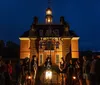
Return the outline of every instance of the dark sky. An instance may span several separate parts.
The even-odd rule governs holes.
[[[53,18],[55,23],[59,23],[59,20],[60,16],[64,16],[66,21],[69,22],[71,28],[70,29],[74,30],[80,37],[80,42],[79,40],[80,45],[80,49],[83,50],[87,49],[96,50],[100,50],[100,34],[99,36],[100,28],[100,0],[52,0],[52,2]],[[10,40],[15,42],[18,43],[19,43],[19,36],[25,31],[29,29],[32,22],[34,16],[38,16],[40,24],[44,22],[45,12],[46,9],[48,5],[47,2],[47,0],[0,0],[0,30],[1,28],[0,35],[0,39],[2,39],[6,41]]]

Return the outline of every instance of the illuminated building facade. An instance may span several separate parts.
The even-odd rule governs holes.
[[[58,65],[60,61],[61,57],[65,57],[63,58],[68,61],[71,58],[79,58],[79,49],[78,44],[79,38],[75,33],[75,32],[70,30],[69,24],[64,20],[64,17],[60,17],[60,22],[56,24],[54,22],[53,24],[53,19],[52,12],[51,8],[47,8],[46,11],[45,22],[44,24],[38,23],[38,18],[36,17],[34,17],[34,21],[31,26],[30,29],[22,34],[19,39],[20,39],[20,59],[24,59],[25,57],[29,57],[31,59],[33,55],[36,55],[37,59],[38,57],[38,62],[39,66],[43,65],[47,57],[51,57],[52,64],[54,64]],[[67,55],[70,54],[70,57]]]

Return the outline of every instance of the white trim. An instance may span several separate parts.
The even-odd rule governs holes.
[[[67,39],[72,39],[67,37],[66,38],[62,38],[62,40]]]
[[[80,37],[73,37],[72,40],[79,40]]]
[[[22,37],[24,38],[21,37],[18,39],[23,40],[34,40],[38,38],[34,38]]]
[[[41,41],[43,39],[44,40],[51,39],[54,40],[52,39],[58,40],[62,39],[60,38],[62,37],[41,37]]]

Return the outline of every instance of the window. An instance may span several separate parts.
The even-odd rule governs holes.
[[[57,40],[56,45],[56,49],[59,49],[59,42]]]
[[[43,59],[41,58],[43,58],[41,54],[40,56],[40,66],[43,62],[42,61]]]
[[[59,55],[56,55],[56,62],[58,65],[59,61]]]
[[[47,41],[46,46],[46,48],[44,49],[49,50],[54,50],[54,44],[53,46],[52,41]]]
[[[42,42],[40,42],[39,45],[40,49],[42,49]]]

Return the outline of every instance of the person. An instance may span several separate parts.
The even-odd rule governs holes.
[[[98,54],[97,59],[95,66],[95,71],[96,75],[95,73],[96,77],[96,85],[100,85],[100,54],[99,56]]]
[[[1,84],[4,85],[5,80],[4,82],[5,79],[4,74],[4,64],[3,60],[0,60],[0,84],[1,85]]]
[[[95,67],[97,59],[97,57],[98,56],[94,55],[92,56],[92,60],[90,68],[90,85],[96,85],[96,76],[95,73],[96,75],[95,71]]]
[[[61,79],[62,83],[61,81],[61,85],[65,85],[64,81],[65,83],[64,79],[65,73],[65,62],[62,56],[60,63],[59,62],[59,67]]]
[[[68,81],[68,85],[72,85],[73,84],[72,79],[73,76],[75,72],[75,68],[73,64],[71,58],[68,65],[68,69],[67,72],[68,70],[67,75],[68,79],[67,77]]]
[[[46,66],[46,69],[50,69],[52,65],[51,58],[52,57],[47,57],[46,61],[44,65],[45,68]]]
[[[79,85],[82,85],[82,75],[81,64],[79,59],[77,59],[77,61],[75,63],[75,68],[78,80],[79,80]]]
[[[19,83],[22,85],[26,84],[25,83],[26,78],[25,75],[24,69],[25,67],[24,63],[25,61],[24,60],[20,60],[20,64],[21,68],[20,71],[21,69],[20,74],[20,76]]]
[[[10,59],[9,61],[7,61],[6,60],[4,73],[5,77],[5,85],[11,85],[12,79],[12,67]]]
[[[35,80],[37,71],[38,68],[36,55],[33,55],[31,63],[31,67],[33,74],[34,77],[33,77]]]
[[[17,62],[15,66],[16,76],[16,82],[17,84],[20,83],[20,79],[21,71],[21,65],[19,60],[17,60]]]
[[[83,79],[85,80],[86,84],[86,85],[90,85],[90,81],[89,77],[90,73],[90,62],[85,55],[84,57],[83,55],[83,70],[82,68],[83,72]]]
[[[65,63],[63,57],[62,57],[60,62],[59,65],[60,73],[64,73],[65,65]]]

